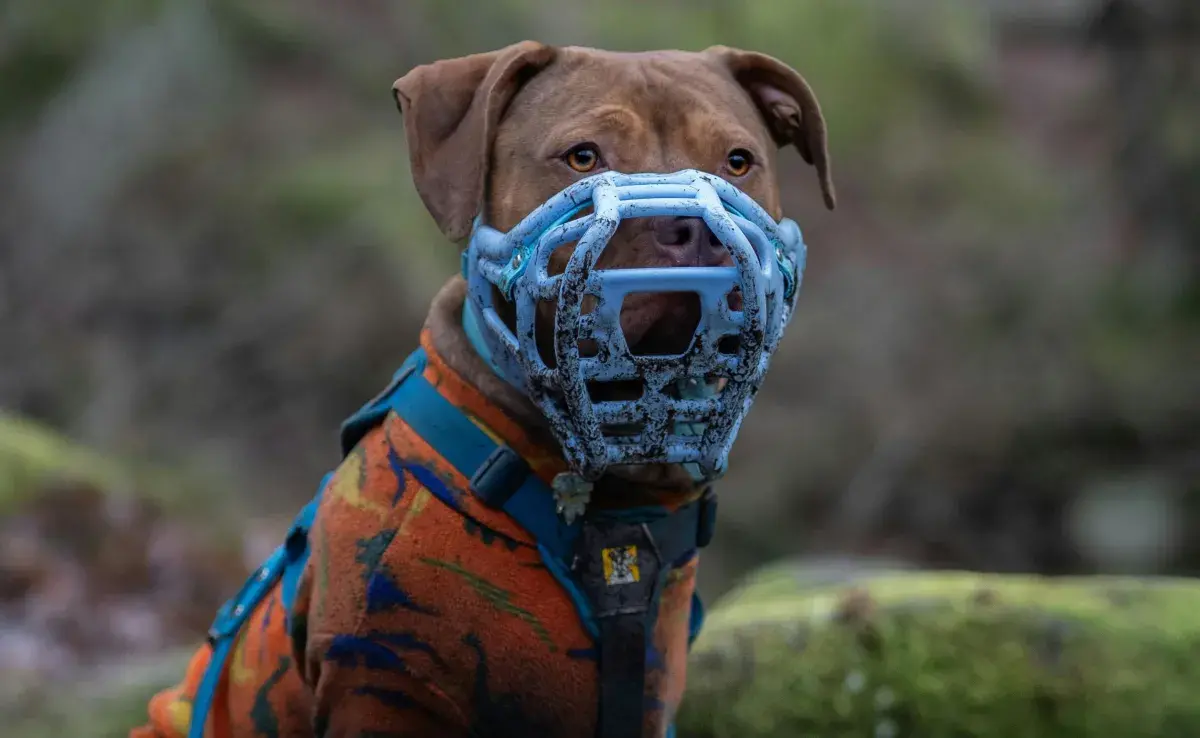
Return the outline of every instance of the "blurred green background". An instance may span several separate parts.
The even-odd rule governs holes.
[[[1195,0],[825,0],[362,0],[350,4],[304,0],[14,0],[0,6],[0,717],[6,735],[123,736],[149,686],[172,678],[216,607],[270,548],[324,471],[337,463],[336,425],[378,389],[413,346],[429,300],[458,262],[415,196],[390,83],[414,65],[530,39],[628,50],[733,45],[774,54],[803,72],[827,111],[840,208],[824,212],[811,174],[793,151],[782,153],[785,210],[803,226],[811,254],[797,317],[736,448],[722,493],[719,533],[701,568],[704,594],[717,596],[752,566],[787,557],[870,556],[918,567],[1047,573],[1195,574],[1200,568],[1200,67]]]

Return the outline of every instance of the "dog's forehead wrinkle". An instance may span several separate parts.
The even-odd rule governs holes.
[[[549,131],[543,134],[547,145],[558,146],[569,141],[576,143],[583,142],[592,137],[603,135],[636,139],[642,135],[647,126],[642,116],[637,110],[618,98],[599,103],[576,116],[556,116]]]
[[[586,61],[578,59],[559,59],[546,70],[530,79],[516,94],[504,120],[525,120],[544,114],[545,109],[551,106],[565,116],[574,115],[588,108],[594,101],[587,79],[588,74]]]
[[[768,134],[747,96],[736,83],[711,72],[707,67],[697,68],[694,59],[686,67],[676,63],[648,65],[647,76],[651,80],[652,102],[649,108],[662,149],[664,159],[670,159],[679,168],[711,169],[721,161],[727,149],[735,147],[760,148]]]
[[[566,47],[577,52],[562,55],[561,60],[536,83],[541,93],[559,97],[581,96],[585,104],[594,102],[596,97],[611,101],[616,100],[642,109],[660,102],[664,94],[674,95],[686,89],[710,90],[719,86],[722,80],[707,67],[696,63],[695,55],[684,52],[612,52]]]

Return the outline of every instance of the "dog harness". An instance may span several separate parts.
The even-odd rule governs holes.
[[[648,640],[656,619],[659,599],[672,565],[712,540],[717,501],[710,488],[697,500],[673,511],[658,506],[610,511],[594,510],[568,525],[557,513],[551,491],[522,457],[505,444],[497,442],[437,391],[423,375],[427,358],[422,348],[407,359],[386,388],[341,425],[341,445],[343,458],[393,411],[470,482],[470,492],[490,508],[504,511],[535,539],[541,560],[569,596],[584,627],[596,644],[599,674],[598,738],[640,736],[644,719]],[[310,553],[309,534],[324,490],[333,474],[324,477],[315,496],[297,515],[283,543],[248,579],[239,592],[221,607],[207,635],[213,652],[192,702],[189,738],[203,738],[205,725],[234,644],[248,617],[278,584],[283,608],[290,620],[295,603],[297,585]],[[688,625],[688,643],[693,641],[701,628],[704,608],[693,593]]]

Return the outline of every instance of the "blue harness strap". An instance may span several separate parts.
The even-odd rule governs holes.
[[[569,561],[571,546],[579,533],[580,522],[568,526],[556,513],[551,491],[516,452],[506,446],[499,445],[432,386],[419,371],[413,371],[377,401],[381,405],[366,412],[367,417],[376,417],[380,411],[393,411],[471,483],[471,491],[485,503],[504,510],[532,535],[538,544],[563,561]],[[425,359],[423,350],[416,353],[417,366],[423,369]],[[348,423],[352,428],[357,426],[353,417]]]
[[[309,556],[308,535],[325,488],[332,475],[331,471],[322,479],[315,497],[303,507],[292,523],[284,544],[278,547],[263,565],[258,568],[245,583],[240,591],[220,608],[208,632],[208,641],[213,651],[193,700],[188,738],[203,738],[205,726],[225,664],[236,641],[236,637],[245,622],[276,584],[281,581],[281,601],[290,623],[299,577]]]
[[[471,492],[488,506],[505,511],[535,539],[541,560],[570,597],[585,628],[593,639],[599,639],[601,628],[592,612],[591,599],[583,593],[573,573],[583,522],[565,523],[557,514],[551,490],[513,449],[496,443],[423,377],[427,356],[419,348],[399,368],[386,388],[342,424],[340,440],[344,457],[392,411],[401,417],[415,432],[470,481]],[[193,702],[192,717],[188,738],[203,738],[204,728],[226,660],[245,621],[277,582],[281,582],[281,601],[290,620],[298,582],[309,555],[308,534],[331,473],[325,476],[314,499],[299,512],[285,541],[220,610],[207,636],[214,651]],[[643,528],[664,564],[674,564],[709,542],[716,505],[710,492],[701,499],[670,513],[657,507],[615,513],[606,523]],[[699,596],[693,593],[689,622],[689,646],[694,640],[703,624],[703,609]],[[655,597],[670,566],[663,566]]]

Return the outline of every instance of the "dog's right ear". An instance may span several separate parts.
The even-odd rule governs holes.
[[[436,62],[415,68],[394,83],[393,94],[404,121],[413,178],[420,197],[444,234],[456,243],[469,235],[473,222],[482,205],[491,147],[501,115],[522,84],[553,61],[556,49],[533,41],[525,41],[496,51]]]

